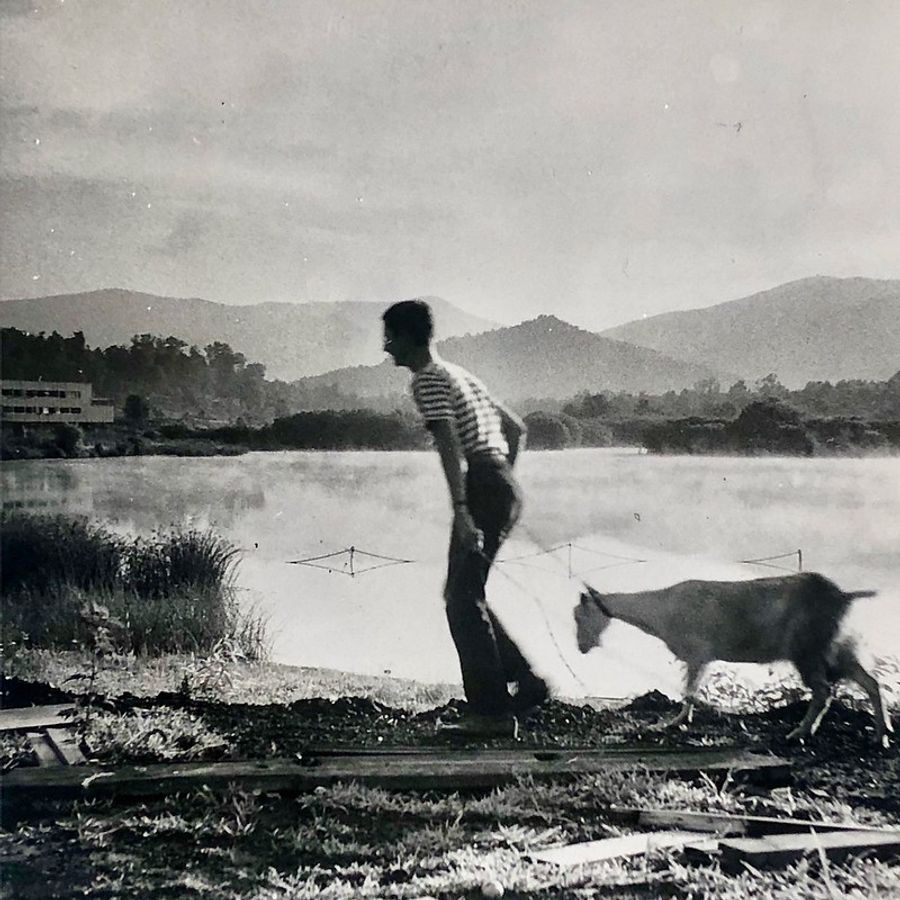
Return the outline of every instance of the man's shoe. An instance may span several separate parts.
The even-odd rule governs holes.
[[[498,715],[487,715],[475,713],[467,713],[459,721],[452,723],[438,723],[437,730],[439,734],[457,737],[482,739],[487,738],[518,738],[518,721],[515,716],[510,714]]]
[[[546,683],[541,679],[535,679],[534,681],[520,686],[519,691],[510,698],[510,707],[517,716],[524,718],[532,714],[541,706],[550,699],[550,692]]]

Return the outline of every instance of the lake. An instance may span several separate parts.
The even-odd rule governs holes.
[[[659,642],[617,622],[609,629],[603,647],[583,657],[576,650],[571,612],[583,578],[601,591],[642,590],[696,577],[741,579],[797,570],[799,549],[804,570],[820,571],[847,590],[875,589],[879,597],[857,601],[847,622],[874,654],[900,654],[900,459],[813,458],[657,457],[626,449],[525,452],[518,467],[527,500],[523,520],[504,549],[489,586],[489,600],[538,667],[567,695],[623,696],[654,687],[676,696],[680,691],[680,669]],[[267,614],[275,661],[437,681],[459,681],[459,672],[444,616],[441,595],[450,512],[437,454],[425,452],[282,452],[219,458],[140,457],[69,461],[4,462],[0,468],[4,505],[82,514],[126,533],[146,533],[171,525],[214,528],[243,549],[237,578],[242,599]],[[310,566],[290,562],[332,554]],[[742,667],[751,679],[760,677],[761,667]],[[739,562],[771,557],[767,564]]]

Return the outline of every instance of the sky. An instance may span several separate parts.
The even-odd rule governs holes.
[[[0,0],[0,297],[10,299],[115,287],[229,303],[379,300],[434,294],[472,312],[509,325],[548,312],[593,331],[667,311],[711,305],[814,274],[900,278],[900,2],[601,0]]]

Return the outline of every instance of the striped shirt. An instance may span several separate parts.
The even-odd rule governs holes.
[[[508,454],[508,446],[501,427],[501,418],[494,401],[481,381],[460,366],[436,358],[412,376],[411,386],[414,401],[426,424],[446,420],[454,422],[463,452],[467,458],[483,453]]]

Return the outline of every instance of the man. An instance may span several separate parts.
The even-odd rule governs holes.
[[[383,313],[384,348],[397,365],[412,370],[411,390],[417,406],[438,449],[454,513],[444,598],[451,633],[458,654],[469,711],[457,724],[442,726],[440,730],[465,736],[517,736],[518,718],[549,698],[547,685],[536,674],[485,602],[485,585],[493,559],[521,511],[520,491],[511,470],[524,441],[526,428],[518,416],[492,398],[481,381],[461,367],[442,360],[432,344],[433,320],[430,307],[420,298],[396,303]],[[507,685],[515,682],[519,688],[511,697]]]

